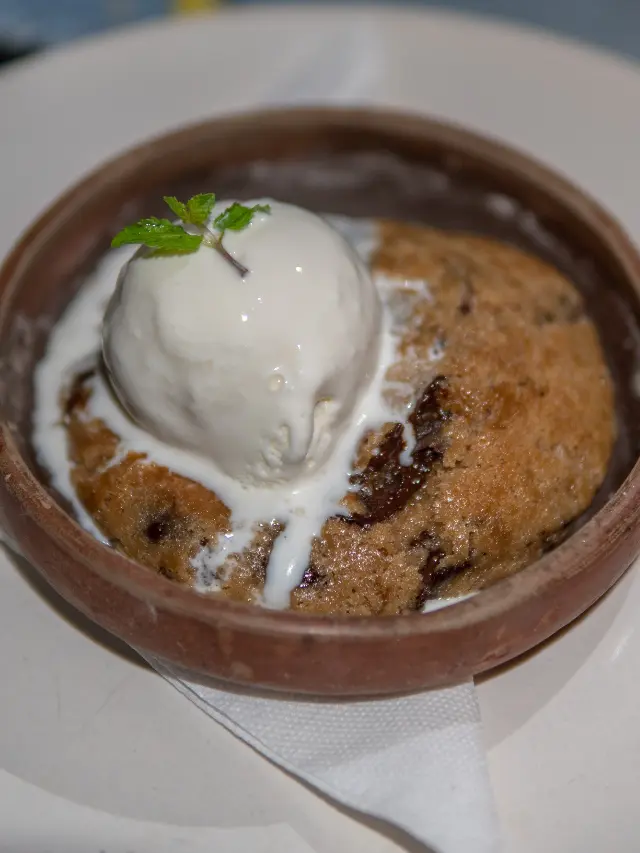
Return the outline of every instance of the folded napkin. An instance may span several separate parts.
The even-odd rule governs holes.
[[[178,670],[142,651],[146,660],[188,699],[215,720],[278,765],[341,804],[399,827],[434,853],[497,853],[500,849],[498,825],[493,802],[482,738],[479,709],[473,683],[398,698],[335,702],[270,698],[236,690],[203,686],[185,681]]]

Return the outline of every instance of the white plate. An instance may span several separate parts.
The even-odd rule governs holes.
[[[0,75],[1,157],[0,254],[47,202],[96,163],[142,138],[182,122],[272,102],[311,52],[321,58],[348,24],[376,47],[377,64],[362,71],[377,75],[373,103],[441,115],[512,142],[566,173],[610,207],[636,238],[640,237],[639,185],[635,175],[640,137],[640,72],[629,63],[531,31],[436,12],[262,9],[203,19],[144,26],[47,54]],[[36,579],[32,571],[0,554],[0,677],[3,688],[0,731],[0,850],[162,853],[171,850],[232,852],[231,843],[210,828],[257,827],[254,850],[378,853],[395,849],[393,842],[338,811],[234,740],[110,639],[77,617]],[[536,654],[479,684],[492,774],[510,853],[636,852],[640,847],[636,807],[640,768],[640,633],[636,631],[640,582],[634,570],[585,618]],[[358,85],[344,97],[358,98]],[[227,67],[222,84],[217,69]]]

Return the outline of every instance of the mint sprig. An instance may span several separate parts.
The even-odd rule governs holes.
[[[252,220],[255,213],[260,212],[270,213],[270,205],[263,205],[257,204],[250,208],[239,203],[235,202],[222,213],[214,219],[214,225],[219,231],[223,232],[227,230],[240,231],[249,225]]]
[[[115,248],[127,244],[143,244],[157,251],[167,254],[171,253],[182,254],[195,252],[200,246],[204,236],[189,234],[182,227],[171,222],[167,219],[161,219],[154,217],[149,217],[125,228],[114,237],[111,245]]]
[[[141,220],[121,230],[113,239],[111,245],[116,248],[126,244],[137,244],[144,245],[154,250],[154,254],[187,254],[195,252],[203,244],[218,251],[239,273],[243,278],[250,273],[248,269],[229,254],[222,244],[223,237],[226,230],[240,231],[249,225],[256,213],[271,213],[271,207],[267,204],[259,204],[249,207],[237,202],[233,203],[214,219],[213,226],[217,233],[211,230],[207,224],[215,204],[216,198],[214,193],[202,193],[190,198],[185,204],[173,196],[165,196],[164,201],[175,215],[186,224],[195,228],[200,232],[195,234],[186,231],[183,227],[168,220],[151,217]]]
[[[176,198],[172,196],[164,196],[163,199],[174,213],[179,218],[184,222],[196,226],[204,226],[209,218],[215,204],[216,198],[215,194],[211,193],[202,193],[190,198],[185,205]]]

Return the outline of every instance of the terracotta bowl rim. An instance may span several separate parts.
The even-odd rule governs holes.
[[[533,596],[593,566],[640,522],[640,460],[606,504],[565,542],[521,572],[490,587],[474,597],[425,615],[419,613],[391,616],[322,616],[290,611],[270,610],[202,594],[174,583],[100,543],[82,528],[54,499],[28,467],[13,438],[14,425],[3,421],[0,425],[0,475],[24,512],[67,553],[71,553],[84,567],[148,605],[211,624],[267,635],[312,635],[318,638],[343,638],[352,641],[399,636],[440,634],[464,627],[480,626],[489,618],[495,618],[523,604]],[[215,128],[240,129],[243,123],[260,120],[272,126],[309,122],[371,130],[400,125],[404,132],[450,146],[453,151],[472,151],[474,156],[500,165],[501,169],[527,175],[529,181],[555,197],[570,213],[596,231],[633,282],[640,300],[640,254],[618,222],[601,205],[567,179],[529,155],[492,138],[454,124],[402,111],[374,108],[306,107],[243,112],[207,120],[156,136],[104,162],[57,198],[23,233],[0,266],[0,320],[4,318],[9,297],[21,280],[21,270],[45,239],[53,221],[76,208],[106,185],[130,175],[141,161],[161,150],[182,149],[189,140]]]

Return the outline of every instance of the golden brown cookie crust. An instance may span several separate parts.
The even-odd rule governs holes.
[[[613,388],[597,335],[575,288],[554,268],[514,248],[490,240],[402,224],[382,222],[380,247],[371,263],[375,271],[409,282],[398,292],[394,311],[405,320],[398,360],[389,373],[394,402],[416,401],[413,418],[418,441],[411,468],[398,464],[403,434],[392,424],[364,440],[357,457],[353,481],[358,491],[344,502],[350,517],[329,519],[312,548],[311,562],[301,585],[291,596],[291,607],[316,613],[393,614],[418,609],[427,599],[469,593],[525,567],[555,542],[565,526],[588,507],[605,476],[615,437]],[[83,376],[66,401],[73,483],[81,500],[107,538],[128,556],[180,582],[192,580],[192,559],[231,527],[230,511],[205,487],[133,454],[114,462],[120,440],[103,423],[91,419],[89,377]],[[245,554],[228,559],[220,583],[225,594],[237,600],[254,601],[262,589],[270,548],[280,528],[264,525]],[[428,293],[410,283],[419,278],[428,282]]]

